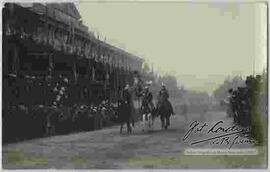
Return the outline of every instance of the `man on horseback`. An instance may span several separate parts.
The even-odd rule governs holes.
[[[169,94],[164,84],[163,83],[161,90],[159,91],[159,95],[165,100],[169,98]]]
[[[142,103],[141,107],[142,121],[143,127],[142,131],[149,130],[149,129],[153,130],[153,119],[154,121],[153,114],[154,107],[153,100],[153,96],[151,92],[149,90],[149,86],[147,85],[142,92]]]
[[[161,106],[161,103],[166,102],[169,104],[171,112],[173,113],[171,114],[175,114],[173,110],[173,108],[169,100],[168,101],[169,97],[169,92],[167,90],[165,85],[163,84],[162,83],[162,87],[160,91],[159,90],[158,101],[158,107]]]
[[[150,113],[153,109],[154,108],[153,101],[153,96],[151,92],[149,90],[149,86],[146,86],[142,94],[143,97],[142,102],[142,106],[144,113]]]
[[[170,121],[169,119],[171,115],[171,114],[175,114],[173,110],[173,108],[169,100],[168,101],[169,95],[169,94],[164,84],[162,84],[162,86],[161,90],[160,90],[158,95],[157,110],[160,116],[160,117],[162,124],[162,128],[168,129],[166,128],[170,125]]]

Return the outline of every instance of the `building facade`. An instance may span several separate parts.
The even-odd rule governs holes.
[[[142,67],[143,60],[142,59],[97,39],[89,32],[87,27],[82,24],[81,17],[74,4],[70,3],[53,3],[49,4],[35,3],[28,4],[12,3],[6,3],[3,12],[3,105],[8,106],[14,104],[24,104],[28,105],[39,104],[51,105],[55,96],[52,91],[56,84],[59,84],[63,78],[67,79],[67,97],[63,103],[70,105],[76,103],[99,104],[103,99],[108,99],[112,102],[116,102],[121,95],[122,88],[127,84],[133,85],[134,71],[140,72]]]

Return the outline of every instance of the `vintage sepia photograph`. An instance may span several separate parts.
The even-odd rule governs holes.
[[[2,169],[14,170],[19,169],[100,169],[131,170],[142,169],[146,170],[155,169],[268,169],[268,5],[267,1],[248,0],[244,1],[229,1],[139,0],[65,0],[54,1],[50,0],[22,1],[1,1],[2,19],[1,27],[2,51],[1,57],[2,65]]]

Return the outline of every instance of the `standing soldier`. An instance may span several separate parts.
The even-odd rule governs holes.
[[[132,104],[133,106],[131,98],[130,88],[129,84],[126,84],[126,85],[123,92],[123,100],[124,102],[127,106],[127,112],[129,117],[130,117],[132,124],[133,128],[135,124],[134,124],[135,122],[134,117],[132,113]]]
[[[127,125],[128,133],[130,133],[132,129],[131,128],[130,124],[130,120],[132,120],[133,127],[134,125],[134,119],[132,118],[131,109],[131,95],[129,91],[130,88],[128,84],[124,87],[123,93],[122,96],[123,94],[122,100],[120,104],[119,115],[121,123],[120,132],[121,134],[122,132],[122,128],[124,123],[128,124]]]

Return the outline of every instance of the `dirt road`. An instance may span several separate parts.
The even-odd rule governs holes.
[[[52,168],[61,168],[68,169],[72,168],[87,169],[111,169],[126,168],[130,169],[147,168],[204,168],[209,168],[209,163],[197,162],[194,164],[196,157],[191,157],[183,156],[183,151],[190,146],[182,141],[183,136],[190,122],[194,120],[205,120],[210,123],[217,119],[225,118],[226,114],[222,112],[209,112],[205,114],[187,114],[188,118],[178,115],[174,116],[171,120],[171,127],[167,130],[161,130],[159,118],[155,121],[154,130],[153,132],[142,133],[140,124],[136,124],[132,134],[119,134],[119,127],[115,126],[110,128],[106,128],[98,131],[85,132],[61,136],[56,136],[25,141],[20,143],[10,144],[3,146],[3,168],[15,169],[18,168],[39,168],[43,169]],[[210,168],[226,166],[216,162],[211,160]],[[200,143],[199,147],[204,145]]]

